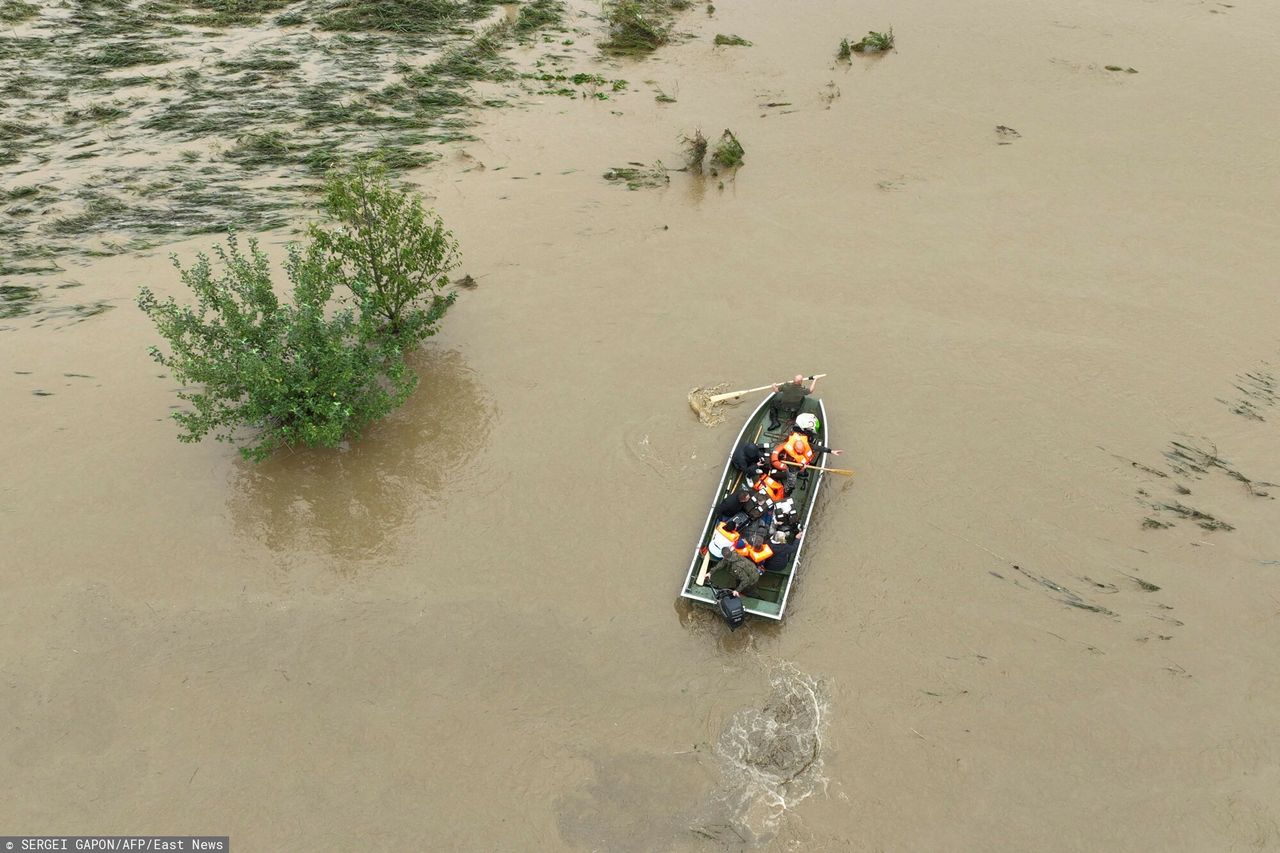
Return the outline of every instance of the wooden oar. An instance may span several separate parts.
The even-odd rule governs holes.
[[[805,465],[802,463],[798,463],[785,460],[779,460],[785,464],[791,466],[839,474],[847,476],[853,476],[855,472],[848,469],[831,468],[813,465]]]
[[[781,383],[772,383],[768,385],[732,392],[728,392],[708,397],[706,402],[713,403],[755,392],[772,389],[774,384],[783,384]],[[827,374],[812,375],[814,376],[804,377],[805,381],[813,380],[814,381],[827,375]]]
[[[709,572],[709,558],[710,560],[709,550],[705,550],[703,556],[703,560],[698,574],[696,580],[696,585],[700,586],[704,586]]]

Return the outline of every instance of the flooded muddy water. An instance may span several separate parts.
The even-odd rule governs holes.
[[[241,849],[476,849],[1230,850],[1280,848],[1280,503],[1280,422],[1265,397],[1280,345],[1277,127],[1272,114],[1280,9],[1253,2],[903,3],[868,7],[731,0],[685,12],[677,27],[690,35],[648,58],[599,66],[630,85],[615,99],[535,97],[522,108],[481,112],[475,135],[413,178],[455,233],[475,281],[413,364],[423,379],[409,403],[345,450],[284,453],[255,468],[221,444],[180,445],[168,416],[176,387],[146,355],[156,335],[131,303],[140,285],[179,294],[167,250],[188,261],[206,237],[70,268],[75,301],[118,310],[5,318],[0,336],[0,534],[4,590],[0,762],[15,784],[0,803],[0,822],[21,832],[219,832]],[[826,482],[785,623],[728,633],[712,614],[675,598],[743,406],[706,429],[685,400],[691,387],[758,385],[798,373],[828,372],[818,387],[854,479]],[[630,191],[601,177],[626,163],[681,165],[681,137],[700,127],[711,140],[730,127],[745,147],[745,165],[713,176],[672,171],[666,187]],[[836,62],[838,42],[893,25],[897,50]],[[598,37],[600,22],[577,16],[580,47]],[[741,35],[752,47],[712,47],[716,33]],[[266,235],[278,257],[289,233]]]

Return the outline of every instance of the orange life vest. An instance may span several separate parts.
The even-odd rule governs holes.
[[[731,532],[726,529],[727,522],[722,522],[716,526],[715,531],[727,540],[728,540],[731,546],[738,544],[741,534],[735,531]]]
[[[743,555],[748,557],[758,565],[762,563],[773,555],[770,545],[766,542],[757,549],[748,547],[747,552]]]
[[[744,538],[740,538],[732,545],[732,550],[745,557],[749,557],[751,552],[751,548]]]
[[[771,500],[775,502],[779,502],[783,500],[785,496],[785,490],[782,484],[767,474],[763,474],[754,484],[754,488],[758,491],[764,491]]]
[[[771,460],[776,468],[785,467],[782,460],[808,465],[814,460],[815,455],[806,436],[799,432],[792,432],[786,440],[777,446],[771,454]]]

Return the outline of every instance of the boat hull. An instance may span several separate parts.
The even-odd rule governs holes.
[[[791,422],[785,422],[776,430],[768,430],[769,409],[776,395],[770,393],[760,403],[747,420],[732,446],[706,518],[680,594],[684,598],[710,606],[717,605],[711,585],[698,585],[696,581],[702,564],[702,549],[708,545],[717,522],[714,509],[725,498],[737,489],[742,475],[732,467],[732,452],[744,442],[768,442],[775,445],[783,441],[790,430]],[[765,572],[759,584],[741,598],[747,613],[776,621],[783,619],[809,535],[807,531],[794,554],[782,570]],[[805,480],[799,481],[791,496],[806,531],[825,473],[813,469]],[[817,435],[817,443],[831,447],[830,429],[822,401],[807,396],[800,411],[816,414],[822,427]],[[707,581],[719,588],[735,585],[726,568],[714,568]],[[823,455],[819,455],[815,464],[822,464]]]

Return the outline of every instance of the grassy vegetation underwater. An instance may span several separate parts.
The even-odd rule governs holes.
[[[566,8],[560,0],[530,0],[508,15],[495,0],[69,0],[56,7],[0,0],[0,111],[0,246],[0,269],[9,274],[57,270],[56,258],[126,252],[167,236],[221,230],[229,225],[252,230],[280,226],[286,210],[300,205],[326,169],[355,155],[375,153],[393,170],[423,166],[439,156],[440,143],[469,138],[470,109],[509,103],[515,92],[478,95],[477,83],[515,81],[528,90],[545,90],[544,71],[519,73],[506,51],[515,44],[558,44]],[[5,298],[6,306],[28,301]]]

